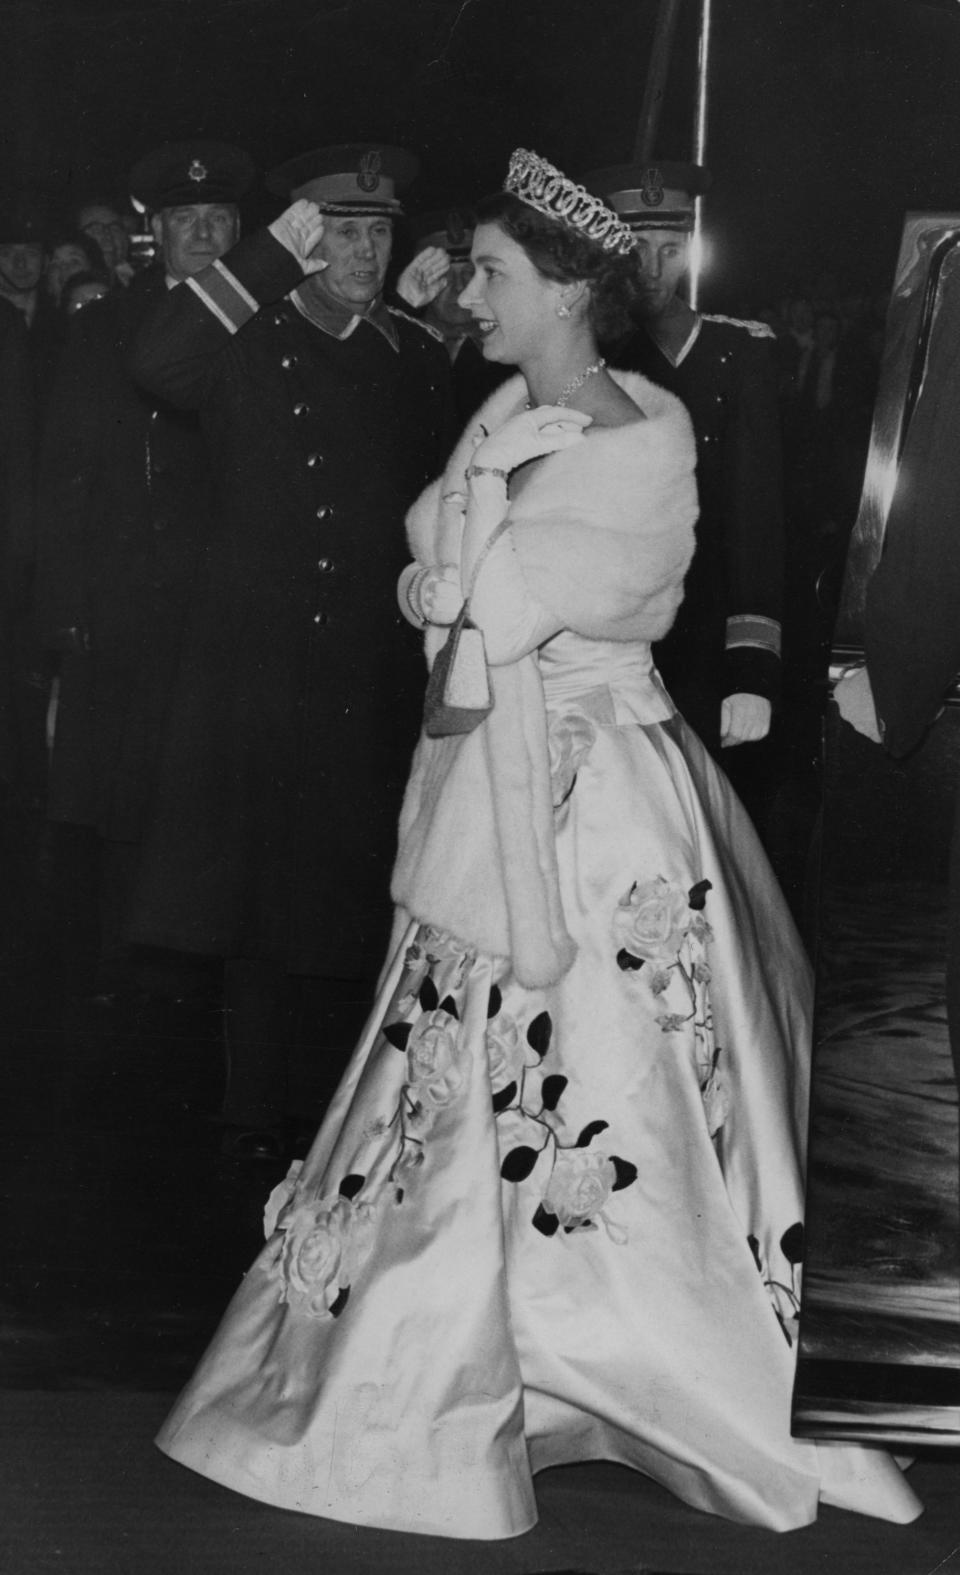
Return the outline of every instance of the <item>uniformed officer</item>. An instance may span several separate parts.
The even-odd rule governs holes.
[[[462,429],[477,409],[513,369],[485,360],[473,315],[459,305],[459,298],[472,276],[470,255],[475,223],[473,211],[463,205],[416,215],[410,223],[415,242],[414,256],[397,281],[397,295],[440,334],[451,361],[458,429]]]
[[[660,162],[655,166],[625,165],[596,170],[583,177],[585,185],[612,205],[635,232],[646,302],[640,327],[607,353],[613,365],[639,371],[679,396],[691,413],[697,445],[700,510],[695,558],[685,585],[685,598],[670,635],[656,647],[656,659],[678,708],[711,749],[759,741],[767,735],[780,685],[780,625],[783,576],[783,509],[777,373],[771,347],[772,333],[764,324],[699,314],[683,297],[697,197],[708,188],[708,172],[696,165]]]
[[[152,306],[225,251],[239,236],[239,202],[256,175],[249,155],[235,147],[205,139],[162,146],[139,161],[129,176],[133,194],[148,207],[158,248],[156,264],[79,315],[71,329],[53,389],[43,438],[37,614],[44,642],[59,658],[59,692],[47,811],[62,830],[63,886],[73,906],[68,938],[69,988],[79,994],[108,995],[130,982],[123,939],[126,897],[135,874],[147,798],[153,786],[159,731],[176,671],[183,628],[209,523],[209,493],[204,445],[197,417],[137,387],[124,362],[137,331]]]
[[[272,172],[267,185],[291,204],[269,227],[242,242],[159,304],[141,331],[134,357],[136,374],[150,391],[201,414],[217,492],[207,588],[196,609],[169,722],[132,934],[141,941],[225,958],[228,1083],[223,1110],[227,1151],[240,1156],[275,1157],[283,1147],[284,1083],[289,1036],[284,1015],[291,980],[318,977],[360,1003],[380,958],[389,921],[389,877],[403,784],[417,733],[424,678],[418,643],[396,608],[396,579],[406,559],[403,513],[427,480],[440,470],[451,440],[449,360],[432,331],[382,301],[401,189],[413,179],[418,162],[405,150],[366,142],[316,150]]]

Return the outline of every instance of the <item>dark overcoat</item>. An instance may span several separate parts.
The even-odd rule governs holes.
[[[701,317],[692,343],[676,365],[664,354],[645,330],[638,329],[608,353],[613,365],[639,372],[680,397],[691,415],[697,445],[697,484],[700,506],[695,557],[685,583],[683,603],[668,637],[655,648],[655,660],[680,711],[711,746],[718,740],[720,705],[725,696],[743,691],[776,700],[780,684],[779,634],[783,593],[784,529],[781,443],[776,364],[767,331],[762,325]]]
[[[160,730],[176,670],[184,624],[209,523],[210,504],[204,446],[198,418],[138,388],[125,364],[130,345],[146,313],[168,294],[163,272],[154,269],[78,314],[71,329],[51,391],[44,427],[40,468],[36,615],[43,642],[60,653],[60,692],[47,807],[53,820],[91,826],[112,841],[138,842],[142,831],[146,801],[153,785]]]
[[[440,467],[451,442],[451,397],[446,352],[428,329],[398,313],[380,314],[389,331],[355,318],[340,338],[306,319],[286,295],[303,276],[292,256],[266,233],[241,241],[214,276],[174,291],[143,327],[134,358],[135,374],[153,391],[200,412],[216,490],[215,523],[170,718],[135,912],[133,940],[207,954],[266,958],[296,973],[361,978],[379,967],[389,919],[388,889],[403,784],[418,731],[425,675],[419,639],[398,612],[395,581],[407,558],[403,520],[408,505]],[[241,328],[203,292],[225,295],[249,299],[251,311]]]

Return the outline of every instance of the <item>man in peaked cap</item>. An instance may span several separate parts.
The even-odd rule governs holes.
[[[256,171],[247,152],[229,144],[204,139],[166,144],[143,157],[129,175],[132,195],[148,209],[152,232],[162,257],[168,279],[179,282],[213,262],[239,237],[239,201],[252,186]]]
[[[389,881],[403,784],[418,729],[424,682],[419,642],[398,612],[395,583],[406,557],[404,510],[442,466],[451,442],[449,364],[431,331],[382,300],[400,194],[418,168],[404,150],[371,142],[316,149],[271,172],[267,185],[290,204],[270,226],[244,240],[161,302],[141,331],[132,364],[145,387],[185,409],[199,410],[209,446],[217,520],[166,731],[155,806],[134,916],[135,940],[224,959],[227,1086],[222,1113],[226,1151],[241,1158],[275,1157],[283,1147],[290,1008],[308,978],[321,981],[325,1013],[340,1012],[339,1028],[325,1030],[325,1046],[341,1049],[358,1027],[390,922]]]
[[[62,879],[73,906],[68,987],[78,994],[106,997],[132,981],[124,940],[126,899],[135,877],[148,795],[152,789],[160,724],[175,676],[184,623],[209,525],[208,472],[198,418],[138,388],[125,364],[138,329],[152,307],[232,245],[239,233],[239,202],[254,180],[254,167],[244,151],[206,138],[159,147],[138,162],[129,176],[133,193],[150,209],[159,251],[155,263],[74,319],[54,384],[44,429],[39,508],[38,619],[45,643],[59,665],[59,700],[49,780],[48,813],[58,829]]]
[[[451,363],[459,429],[513,369],[488,362],[483,356],[474,318],[459,305],[459,299],[473,272],[470,254],[476,220],[471,209],[459,206],[417,215],[410,224],[416,243],[415,254],[397,281],[397,294],[441,336]]]
[[[783,503],[776,367],[771,348],[772,333],[765,324],[703,315],[693,310],[682,294],[698,197],[709,188],[708,171],[691,163],[659,162],[655,166],[621,165],[593,171],[582,177],[585,185],[612,205],[634,231],[646,302],[639,327],[607,353],[613,365],[640,372],[680,397],[690,412],[697,442],[700,513],[695,557],[686,581],[684,602],[672,631],[656,650],[657,661],[678,708],[712,750],[759,742],[767,735],[780,683],[780,621],[783,572]]]

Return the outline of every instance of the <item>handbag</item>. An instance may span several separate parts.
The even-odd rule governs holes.
[[[475,729],[493,710],[493,699],[482,632],[469,617],[469,601],[480,569],[491,547],[509,523],[505,517],[486,541],[474,565],[468,593],[443,645],[437,653],[428,678],[424,703],[424,732],[434,738],[467,733]]]

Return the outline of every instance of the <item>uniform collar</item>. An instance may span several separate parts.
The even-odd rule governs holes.
[[[325,333],[341,341],[350,337],[361,323],[367,323],[383,335],[394,350],[399,352],[399,337],[394,321],[380,296],[366,314],[353,313],[319,288],[311,290],[308,307],[303,301],[300,287],[293,292],[290,298],[296,308],[307,321]]]

